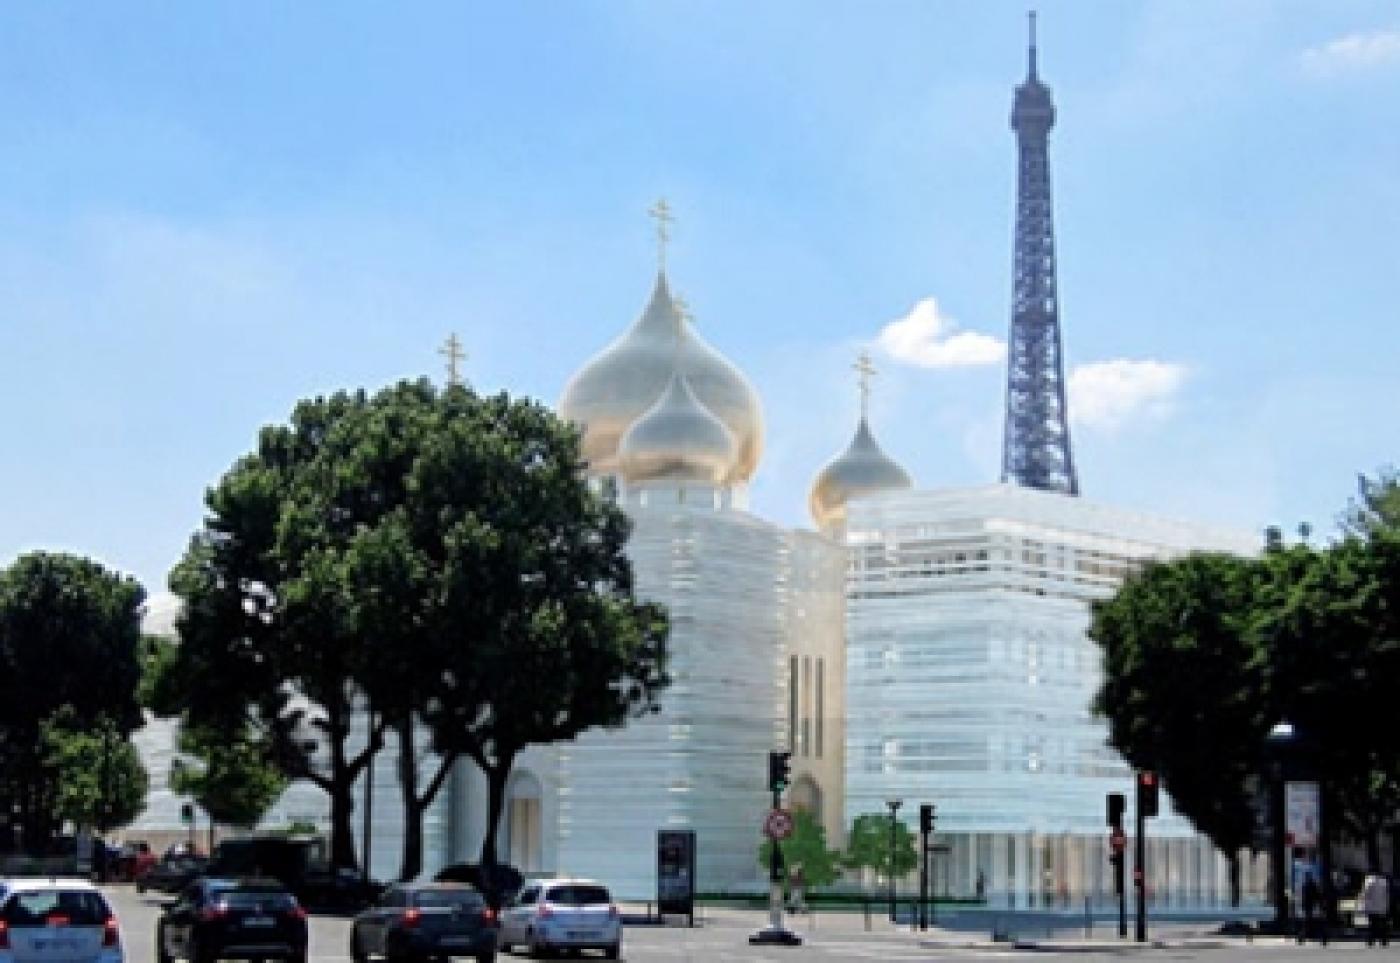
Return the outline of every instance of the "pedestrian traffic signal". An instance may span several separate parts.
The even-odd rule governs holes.
[[[920,808],[920,832],[924,835],[929,835],[933,833],[936,819],[936,806],[932,804],[922,804]]]
[[[771,792],[780,793],[787,787],[790,781],[790,762],[791,752],[781,751],[774,751],[769,753],[769,788]]]
[[[1107,825],[1112,828],[1122,828],[1126,804],[1124,793],[1109,793],[1106,798],[1107,802]]]
[[[1159,780],[1155,772],[1149,771],[1142,771],[1137,774],[1137,810],[1140,817],[1145,818],[1157,816],[1159,807],[1158,798]]]

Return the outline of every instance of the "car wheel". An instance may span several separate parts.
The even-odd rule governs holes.
[[[190,955],[191,963],[217,963],[218,958],[217,954],[196,942],[191,950]]]
[[[302,951],[294,954],[288,958],[289,963],[307,963],[308,959],[308,955],[306,951]]]
[[[549,944],[532,940],[529,945],[529,955],[534,958],[546,958],[549,954]]]
[[[173,963],[173,959],[166,946],[164,925],[161,924],[157,926],[156,935],[156,953],[158,963]]]
[[[621,944],[620,943],[615,943],[605,949],[604,956],[606,959],[615,960],[619,959],[621,954]]]
[[[359,930],[352,927],[350,943],[350,956],[354,963],[366,963],[369,957],[363,946],[362,939]]]
[[[476,963],[494,963],[495,957],[495,953],[485,953],[487,954],[482,954],[476,957]]]

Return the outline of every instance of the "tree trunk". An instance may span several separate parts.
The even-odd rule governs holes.
[[[498,865],[497,834],[503,809],[506,785],[510,772],[510,764],[500,764],[485,769],[488,785],[488,800],[486,829],[483,841],[480,861],[481,867],[493,870]]]
[[[1241,870],[1240,855],[1238,851],[1232,851],[1228,856],[1228,865],[1230,896],[1230,905],[1235,908],[1239,908],[1241,901]]]
[[[414,880],[422,871],[422,850],[423,846],[422,821],[424,807],[420,804],[418,792],[418,770],[416,750],[416,737],[412,718],[410,714],[395,724],[399,739],[398,775],[404,824],[404,831],[399,880],[406,882]]]
[[[327,732],[331,753],[331,773],[325,788],[329,797],[331,821],[330,857],[332,869],[354,869],[358,867],[352,825],[354,772],[346,761],[344,740],[334,728]]]

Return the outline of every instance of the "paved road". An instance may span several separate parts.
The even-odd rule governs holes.
[[[1335,943],[1325,949],[1275,941],[1245,942],[1204,937],[1200,928],[1162,927],[1160,933],[1167,945],[1154,947],[1066,939],[1042,942],[1038,949],[988,944],[977,934],[951,933],[912,934],[876,920],[869,933],[858,916],[830,914],[797,920],[792,928],[806,940],[801,948],[750,947],[746,936],[763,924],[761,913],[735,910],[705,910],[703,924],[695,928],[642,926],[628,927],[624,939],[624,958],[632,963],[706,963],[713,961],[753,961],[759,963],[865,963],[869,961],[947,961],[1060,958],[1065,960],[1124,959],[1156,960],[1313,961],[1340,957],[1349,960],[1400,960],[1400,943],[1387,950],[1367,949],[1362,943]],[[154,927],[162,897],[137,895],[130,887],[118,886],[107,890],[120,917],[129,963],[154,963]],[[318,916],[312,918],[311,947],[313,963],[342,963],[348,959],[348,919]],[[501,954],[500,963],[526,959],[523,955]]]

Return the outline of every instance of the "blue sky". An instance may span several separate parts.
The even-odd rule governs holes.
[[[1011,3],[613,2],[588,3],[12,4],[0,11],[0,375],[7,414],[0,495],[0,559],[37,547],[88,552],[159,588],[201,516],[202,491],[300,396],[442,371],[436,349],[453,330],[465,341],[473,384],[556,400],[568,376],[636,316],[655,270],[648,204],[664,194],[678,215],[670,271],[705,337],[744,369],[764,398],[770,442],[752,493],[756,512],[803,524],[809,479],[849,439],[858,399],[849,365],[862,345],[877,345],[876,434],[925,486],[988,482],[998,476],[1003,372],[997,346],[1007,330],[1015,141],[1006,124],[1014,85],[1024,76],[1025,6]],[[1043,4],[1040,65],[1060,109],[1052,147],[1066,357],[1075,383],[1075,454],[1086,497],[1249,529],[1307,521],[1327,530],[1360,472],[1396,461],[1397,268],[1400,264],[1400,10],[1385,2],[1103,3]]]

